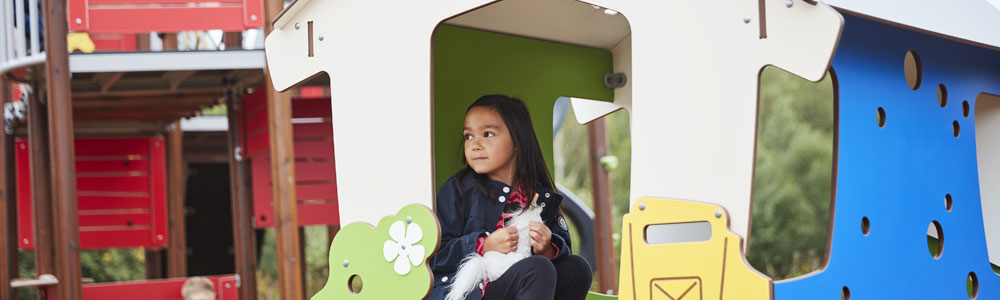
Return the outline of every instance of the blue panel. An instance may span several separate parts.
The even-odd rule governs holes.
[[[978,184],[973,108],[968,117],[963,116],[962,102],[967,100],[972,108],[981,91],[1000,95],[1000,53],[852,16],[845,16],[845,28],[833,64],[839,86],[839,127],[836,197],[830,259],[826,269],[814,275],[794,280],[774,283],[775,299],[841,299],[841,288],[847,286],[853,299],[968,299],[966,279],[968,272],[975,272],[979,280],[979,299],[1000,299],[1000,277],[991,270],[985,241]],[[923,81],[918,91],[910,90],[903,69],[905,52],[916,49],[923,64]],[[935,220],[941,224],[944,237],[943,253],[939,259],[933,258],[928,249],[926,236],[928,225]],[[948,104],[942,108],[937,101],[937,84],[945,84],[948,92]],[[878,107],[885,108],[886,126],[879,128],[876,119]],[[870,235],[862,235],[861,225],[863,216],[870,220]],[[954,205],[950,212],[945,209],[945,194],[952,195]],[[960,123],[960,137],[953,137],[953,121]]]

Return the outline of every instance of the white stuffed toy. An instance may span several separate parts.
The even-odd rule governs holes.
[[[450,290],[446,296],[446,300],[463,300],[478,284],[487,280],[493,281],[500,277],[504,272],[517,262],[532,255],[531,252],[529,226],[531,222],[542,222],[541,215],[543,208],[535,205],[539,194],[535,195],[527,209],[515,211],[507,227],[516,227],[518,235],[517,249],[506,254],[493,251],[486,252],[481,256],[474,251],[464,258],[452,282]]]

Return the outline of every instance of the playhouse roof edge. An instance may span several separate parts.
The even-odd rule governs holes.
[[[935,35],[965,43],[1000,51],[1000,31],[994,29],[1000,27],[1000,0],[962,0],[940,1],[926,1],[919,3],[911,3],[905,0],[889,1],[866,1],[862,2],[849,0],[825,0],[826,3],[834,7],[839,11],[861,17]]]

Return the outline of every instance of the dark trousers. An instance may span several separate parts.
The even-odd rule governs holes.
[[[579,255],[568,255],[554,261],[538,255],[533,255],[516,263],[495,281],[488,283],[482,300],[532,300],[536,299],[575,300],[585,299],[592,281],[592,273],[590,265]]]

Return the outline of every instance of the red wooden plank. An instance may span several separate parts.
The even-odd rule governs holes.
[[[151,201],[150,197],[129,197],[107,196],[78,196],[78,209],[82,211],[87,210],[118,209],[151,209]]]
[[[90,20],[90,26],[80,31],[104,33],[114,33],[175,32],[197,30],[206,30],[241,31],[247,29],[243,21],[243,6],[221,6],[219,7],[161,7],[127,8],[108,7],[88,9]]]
[[[251,158],[252,179],[252,185],[254,205],[254,210],[255,224],[257,228],[269,228],[274,226],[272,199],[270,181],[270,171],[269,160],[265,158],[269,154],[265,152]]]
[[[147,231],[151,221],[151,217],[149,213],[129,213],[125,214],[105,213],[96,214],[99,212],[107,212],[105,211],[80,211],[81,215],[79,217],[79,223],[82,230],[88,227],[113,226],[144,226]]]
[[[149,238],[149,230],[97,230],[93,227],[80,227],[80,248],[86,250],[122,248],[132,248],[136,247],[151,248],[151,242]]]
[[[337,202],[334,201],[321,204],[302,204],[298,205],[299,222],[300,226],[320,225],[339,225],[339,210]]]
[[[184,282],[189,278],[172,278],[168,279],[135,281],[91,284],[82,285],[82,300],[117,300],[136,299],[159,300],[178,300],[183,298],[181,293]],[[213,284],[219,300],[234,300],[238,299],[236,287],[236,278],[232,275],[220,275],[207,277]]]
[[[67,3],[66,11],[69,22],[68,23],[69,31],[86,31],[89,25],[89,17],[87,13],[87,4],[88,0],[68,0]]]
[[[86,161],[76,160],[76,168],[78,173],[114,172],[146,171],[150,168],[148,160],[135,160],[124,158],[126,159],[114,160],[98,160]]]
[[[263,133],[256,135],[248,137],[246,141],[246,156],[256,156],[261,153],[267,154],[268,152],[265,150],[269,149],[269,136],[267,132],[263,132]]]
[[[296,139],[316,137],[328,138],[332,139],[333,133],[332,123],[328,121],[327,122],[315,123],[311,123],[293,124],[293,134]]]
[[[261,0],[243,0],[244,14],[244,25],[248,28],[258,28],[264,26],[264,22],[263,1]]]
[[[331,102],[330,98],[301,98],[292,100],[292,119],[301,118],[330,118],[332,114]]]
[[[244,108],[243,112],[244,114],[257,113],[264,110],[266,105],[266,89],[263,85],[258,87],[254,88],[253,92],[244,96],[242,100]]]
[[[294,142],[294,149],[296,158],[325,158],[334,159],[334,146],[332,141],[326,140],[321,140],[319,141],[298,141]]]
[[[296,162],[295,167],[295,179],[300,182],[305,181],[327,181],[336,179],[334,175],[335,166],[333,161],[322,161],[320,162]]]
[[[245,131],[247,135],[257,134],[262,131],[266,131],[267,129],[268,116],[265,110],[261,110],[254,113],[253,112],[247,115]]]
[[[297,200],[329,199],[333,200],[337,199],[337,186],[335,182],[331,182],[329,183],[321,183],[317,184],[303,183],[298,183],[296,187]]]
[[[136,176],[134,177],[77,177],[77,185],[79,191],[103,191],[126,192],[143,192],[148,193],[150,189],[149,177],[145,176]]]
[[[17,139],[15,143],[15,155],[17,170],[16,169],[17,176],[16,181],[17,186],[16,191],[18,202],[18,244],[21,249],[33,249],[34,245],[34,231],[33,216],[31,196],[30,166],[29,153],[26,140],[22,139]]]
[[[88,157],[94,156],[103,157],[112,156],[141,155],[148,154],[148,146],[149,140],[145,138],[138,139],[136,138],[113,138],[87,139],[81,138],[74,143],[75,149],[75,155],[78,160],[82,160],[93,159]]]
[[[158,5],[169,4],[189,4],[192,6],[199,5],[213,5],[216,3],[232,5],[234,3],[242,5],[242,0],[88,0],[88,5],[92,7],[98,5],[110,5],[127,6],[138,7]]]
[[[166,169],[164,139],[160,137],[151,138],[150,148],[149,148],[151,168],[150,176],[152,196],[152,217],[153,227],[149,237],[152,242],[154,248],[159,248],[167,246],[169,233],[168,226],[167,212]]]

